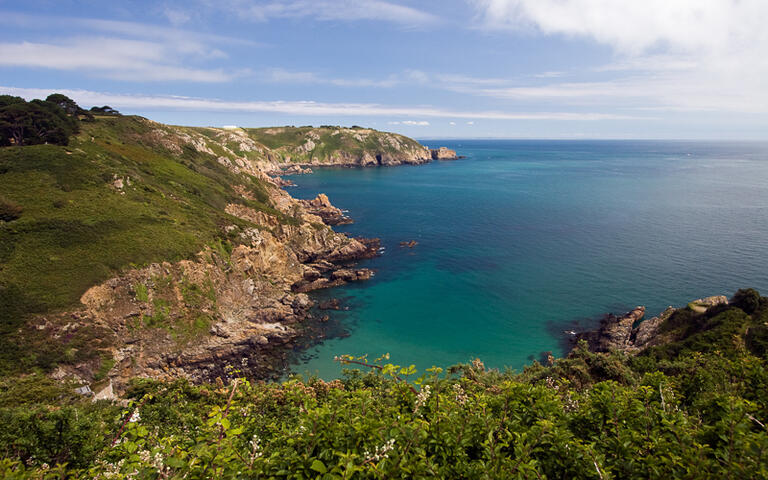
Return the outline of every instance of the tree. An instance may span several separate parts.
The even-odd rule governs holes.
[[[0,95],[0,108],[13,104],[18,103],[24,103],[26,102],[23,98],[15,96],[7,95]]]
[[[104,115],[117,116],[121,115],[119,111],[107,105],[100,107],[95,106],[90,109],[90,112],[94,114]]]
[[[49,95],[45,100],[58,106],[69,116],[75,116],[79,114],[82,110],[76,102],[63,94],[56,93]]]
[[[76,116],[71,118],[58,104],[48,101],[34,100],[30,102],[10,102],[4,106],[0,106],[0,146],[14,145],[19,146],[48,143],[62,145],[68,144],[68,138],[79,131],[79,122]]]

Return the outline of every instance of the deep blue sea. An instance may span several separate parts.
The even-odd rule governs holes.
[[[319,297],[339,297],[350,310],[335,313],[324,342],[305,353],[293,371],[335,378],[342,372],[332,357],[341,354],[377,356],[389,352],[393,363],[420,367],[447,366],[478,357],[491,367],[520,369],[546,351],[563,354],[565,329],[593,326],[607,312],[621,313],[643,304],[653,316],[669,305],[681,306],[693,299],[716,294],[731,295],[736,289],[751,286],[768,293],[768,144],[656,141],[422,141],[424,145],[450,147],[467,158],[424,165],[360,169],[316,168],[314,174],[290,177],[298,186],[288,190],[298,198],[311,198],[324,191],[336,206],[347,210],[356,223],[337,229],[357,236],[380,237],[385,250],[381,257],[363,263],[377,272],[373,280],[318,293]],[[400,241],[418,241],[413,249],[398,246]]]

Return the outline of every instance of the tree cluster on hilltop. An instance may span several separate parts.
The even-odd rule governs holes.
[[[53,93],[44,100],[35,99],[28,102],[21,97],[8,95],[0,95],[0,147],[7,146],[21,146],[41,144],[68,145],[69,137],[80,132],[80,121],[94,121],[94,114],[113,116],[121,114],[110,106],[94,107],[89,111],[82,108],[72,99],[62,94]]]
[[[46,144],[67,145],[70,136],[79,132],[79,114],[90,115],[79,107],[74,101],[61,94],[52,94],[45,100],[36,99],[28,102],[22,98],[6,95],[0,96],[0,146],[20,146],[40,144]]]

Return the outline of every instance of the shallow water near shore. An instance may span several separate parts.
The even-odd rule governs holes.
[[[292,371],[336,379],[342,372],[332,357],[342,354],[378,356],[388,351],[394,364],[415,364],[421,370],[433,365],[446,366],[480,357],[488,367],[520,369],[543,352],[563,353],[565,330],[594,326],[605,312],[623,313],[637,305],[646,305],[648,315],[656,315],[668,305],[680,306],[695,298],[719,294],[731,295],[737,288],[752,287],[768,293],[768,143],[620,141],[473,141],[422,141],[424,145],[449,147],[468,158],[425,165],[362,169],[318,168],[314,174],[289,177],[299,186],[288,189],[293,196],[307,199],[326,192],[334,205],[347,210],[356,223],[336,228],[354,236],[381,237],[384,255],[362,263],[378,272],[373,280],[318,293],[320,297],[341,297],[350,310],[332,313],[349,336],[331,338],[305,352]],[[399,247],[401,241],[417,240],[414,248]]]

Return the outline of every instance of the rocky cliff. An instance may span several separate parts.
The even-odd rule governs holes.
[[[601,320],[599,328],[595,330],[579,333],[574,336],[575,341],[585,339],[591,351],[600,352],[607,352],[615,350],[631,353],[637,353],[649,347],[662,344],[674,339],[663,331],[663,325],[676,314],[686,311],[696,314],[706,313],[710,308],[729,304],[726,296],[713,296],[695,300],[683,308],[668,307],[658,316],[644,320],[645,306],[638,306],[631,311],[619,316],[608,314]]]
[[[330,226],[351,221],[322,194],[312,201],[296,201],[280,188],[282,167],[300,164],[375,165],[419,164],[430,161],[430,152],[413,140],[398,135],[357,128],[315,128],[231,129],[173,127],[138,117],[110,117],[86,125],[67,147],[42,146],[0,149],[0,200],[14,201],[24,213],[16,220],[0,223],[0,315],[2,319],[0,370],[15,375],[38,367],[59,379],[69,378],[91,385],[93,391],[119,392],[132,377],[214,379],[239,371],[253,378],[271,378],[283,373],[289,353],[303,336],[312,335],[322,319],[313,317],[308,291],[369,279],[374,272],[353,266],[355,261],[375,255],[379,247],[375,240],[355,239],[333,231]]]
[[[269,149],[266,156],[270,162],[282,167],[289,167],[294,164],[311,165],[371,166],[389,166],[407,164],[421,164],[430,161],[432,157],[429,150],[415,141],[401,135],[356,127],[350,128],[326,126],[317,128],[309,127],[282,127],[234,130],[252,141]]]

